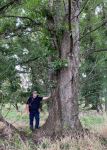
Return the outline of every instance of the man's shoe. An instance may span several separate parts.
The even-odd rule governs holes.
[[[39,129],[41,127],[35,127],[35,129]]]

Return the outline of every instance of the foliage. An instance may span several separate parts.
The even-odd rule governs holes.
[[[67,67],[68,65],[67,60],[65,60],[57,59],[56,61],[52,62],[52,67],[55,71],[56,69],[57,71],[62,69],[63,68]]]
[[[35,89],[41,94],[47,94],[52,86],[53,88],[53,82],[49,82],[49,68],[53,71],[58,71],[66,67],[67,67],[67,60],[62,60],[58,58],[58,50],[55,46],[55,39],[51,37],[56,36],[57,43],[57,47],[60,47],[60,41],[64,31],[68,29],[68,24],[62,19],[65,11],[66,11],[66,7],[62,1],[59,1],[58,5],[60,5],[61,10],[57,10],[57,6],[54,8],[50,9],[47,0],[26,0],[22,2],[21,1],[14,3],[2,11],[0,15],[0,22],[1,20],[0,29],[0,61],[1,59],[0,68],[0,89],[4,96],[3,100],[5,104],[9,101],[13,103],[24,102],[33,89]],[[81,6],[80,5],[81,10],[79,15],[80,19],[80,50],[81,54],[80,75],[80,103],[85,103],[85,106],[92,107],[96,105],[98,106],[104,103],[103,98],[107,99],[107,95],[105,91],[107,91],[107,85],[106,81],[107,75],[106,69],[107,61],[107,56],[106,51],[102,51],[107,48],[107,29],[106,24],[107,23],[103,24],[107,16],[107,4],[105,0],[95,0],[94,2],[92,1],[82,1]],[[54,22],[53,17],[55,18],[56,15],[59,20],[49,29],[49,20]],[[6,0],[0,2],[1,7],[7,4],[9,2]],[[19,98],[14,99],[15,94]],[[52,57],[52,62],[50,63],[49,61]],[[26,83],[26,85],[22,86]]]

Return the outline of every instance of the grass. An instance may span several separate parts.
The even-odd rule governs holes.
[[[105,117],[102,115],[96,115],[98,116],[94,115],[86,115],[88,116],[84,116],[80,118],[80,119],[82,123],[83,127],[92,128],[97,125],[103,124],[105,120]]]
[[[2,113],[5,119],[12,124],[17,128],[22,128],[26,131],[28,132],[29,130],[29,115],[24,112],[25,105],[24,107],[24,105],[20,105],[19,103],[19,112],[17,111],[16,110],[12,105],[10,110],[9,105],[6,105],[4,109],[3,107]],[[43,111],[41,111],[40,118],[41,118],[40,121],[40,126],[42,126],[45,122],[48,116],[48,112],[46,110],[46,105],[43,105]]]
[[[74,139],[71,139],[69,136],[53,142],[49,139],[43,139],[41,143],[42,144],[36,145],[31,141],[28,140],[27,143],[23,143],[23,142],[18,135],[15,135],[8,140],[4,140],[0,139],[0,147],[2,146],[4,150],[45,150],[106,150],[107,148],[103,147],[107,144],[107,140],[103,141],[97,137],[92,135],[93,136],[89,137],[86,135],[84,139],[82,138],[81,137],[78,141]],[[107,138],[107,124],[106,126],[107,120],[107,115],[105,114],[98,114],[95,112],[86,112],[85,114],[83,111],[81,115],[80,113],[80,119],[83,126],[90,129],[96,133],[96,132],[106,138]],[[6,116],[6,119],[10,122],[14,124],[17,128],[23,127],[23,129],[26,133],[30,135],[31,134],[29,128],[28,124],[29,124],[28,120],[28,115],[22,113],[24,107],[22,106],[20,106],[20,112],[18,112],[12,107],[11,111],[8,112],[8,107],[5,107],[3,110],[3,116]],[[45,111],[41,112],[41,125],[44,123],[48,115],[47,111],[46,110],[46,106],[44,106],[43,110]]]
[[[29,119],[28,114],[24,113],[23,112],[25,106],[23,106],[19,105],[19,111],[21,112],[17,112],[14,107],[12,107],[10,112],[8,109],[9,109],[8,106],[8,104],[3,110],[3,115],[7,121],[8,121],[16,125],[19,124],[23,124],[23,126],[28,126],[29,122]],[[93,112],[92,113],[88,112],[90,113],[86,112],[88,113],[82,113],[82,115],[80,115],[80,119],[83,126],[84,127],[91,129],[95,127],[96,126],[100,125],[104,123],[106,119],[106,115],[102,114],[104,115],[100,114],[97,114]],[[48,116],[48,112],[46,110],[46,105],[43,106],[43,111],[41,112],[40,119],[41,117],[40,121],[40,125],[43,125],[45,122]]]
[[[80,138],[78,141],[74,138],[71,139],[68,135],[68,138],[67,136],[64,138],[59,139],[61,140],[57,140],[53,142],[49,139],[42,139],[42,142],[39,144],[38,145],[33,143],[32,141],[28,141],[25,143],[22,141],[18,135],[13,135],[15,136],[8,140],[1,140],[1,142],[0,142],[3,149],[4,150],[20,150],[18,149],[23,150],[104,150],[105,148],[101,143],[98,137],[92,136],[90,138],[87,136],[86,135],[83,140],[83,138]]]

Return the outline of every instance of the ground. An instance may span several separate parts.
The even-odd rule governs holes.
[[[74,139],[71,143],[71,139],[68,137],[61,139],[61,142],[57,141],[54,143],[53,143],[48,139],[44,139],[42,144],[40,145],[39,144],[38,150],[44,150],[42,149],[49,150],[89,150],[106,150],[107,148],[107,117],[106,113],[98,113],[95,111],[81,111],[80,116],[79,115],[83,127],[89,129],[95,136],[92,135],[91,138],[86,136],[84,140],[80,139],[79,142],[81,142],[77,144],[77,143]],[[28,135],[31,136],[32,133],[31,132],[29,129],[28,115],[23,112],[25,106],[19,105],[19,112],[14,109],[16,108],[12,107],[10,110],[8,105],[7,104],[3,110],[3,115],[7,121],[14,125],[16,128],[22,131]],[[6,139],[4,135],[4,138],[2,132],[3,131],[4,131],[9,134],[9,131],[7,130],[2,122],[0,122],[0,146],[1,150],[3,149],[3,141],[4,143],[3,139]],[[20,141],[20,137],[17,135],[15,135],[16,137],[12,139],[11,138],[13,137],[10,137],[11,141],[10,145],[9,143],[5,143],[4,145],[6,145],[10,146],[11,144],[12,143],[16,143],[17,144],[12,147],[15,147],[16,145],[16,150],[18,150],[18,147],[21,143],[26,149],[26,145],[24,145],[24,143]],[[41,113],[41,119],[40,124],[41,126],[45,123],[47,116],[48,118],[48,112],[46,111],[47,109],[45,104]],[[31,146],[33,145],[34,146],[31,141],[28,141],[28,145],[30,146],[27,146],[28,150],[32,150],[36,148]],[[10,150],[14,150],[14,148],[5,147],[5,150],[9,149]],[[98,133],[98,137],[96,136]],[[7,142],[6,140],[4,141]],[[72,143],[71,145],[69,144]],[[51,142],[51,146],[50,145]],[[41,146],[41,148],[39,147]],[[52,148],[50,147],[52,146]],[[78,148],[79,145],[79,149]],[[72,149],[71,148],[72,146]]]

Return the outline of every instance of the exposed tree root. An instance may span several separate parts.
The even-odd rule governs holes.
[[[5,127],[2,131],[1,135],[3,136],[4,134],[5,137],[8,136],[6,137],[11,138],[15,133],[18,134],[23,142],[26,142],[28,138],[25,132],[21,131],[20,131],[16,128],[14,127],[16,126],[14,126],[10,123],[4,119],[2,115],[0,115],[0,120],[3,124],[4,122]]]
[[[34,142],[41,142],[43,138],[49,138],[53,140],[54,140],[66,137],[66,136],[70,136],[71,138],[75,138],[73,137],[77,138],[84,137],[85,134],[89,134],[90,131],[88,129],[74,130],[71,129],[60,131],[56,133],[49,128],[50,129],[45,128],[45,126],[41,127],[40,129],[34,130],[36,131],[32,133],[32,138]]]

